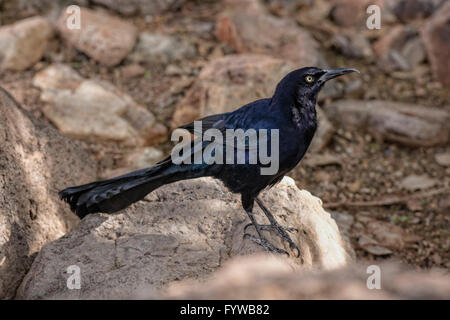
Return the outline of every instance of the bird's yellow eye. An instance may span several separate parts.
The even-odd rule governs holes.
[[[314,78],[312,76],[308,75],[305,77],[306,82],[310,83],[313,82]]]

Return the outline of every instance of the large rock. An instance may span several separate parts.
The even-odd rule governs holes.
[[[17,288],[31,265],[35,256],[40,250],[43,245],[62,236],[76,225],[78,219],[58,197],[57,192],[69,185],[85,183],[96,179],[96,163],[76,144],[70,141],[50,126],[36,120],[26,111],[4,90],[0,88],[0,229],[0,299],[6,299],[13,298]]]
[[[83,52],[92,58],[107,66],[113,66],[119,64],[131,51],[135,44],[137,36],[137,28],[132,24],[119,18],[111,16],[102,11],[95,11],[81,7],[80,14],[80,19],[81,25],[79,29],[69,27],[68,20],[71,15],[64,9],[57,23],[57,28],[62,38],[70,45]]]
[[[53,36],[53,32],[49,23],[43,18],[38,16],[18,21],[11,25],[0,27],[0,69],[25,70],[41,59],[47,47],[48,40]]]
[[[111,9],[125,15],[135,15],[139,14],[144,15],[153,15],[162,13],[167,11],[176,9],[183,4],[187,0],[129,0],[125,1],[121,0],[91,0],[93,3],[105,6]]]
[[[83,78],[75,71],[66,65],[53,65],[36,74],[33,80],[34,85],[42,89],[41,99],[48,104],[43,108],[44,114],[52,121],[61,132],[71,137],[91,142],[103,142],[112,141],[128,146],[139,146],[156,144],[166,140],[167,131],[165,127],[156,121],[154,115],[142,106],[135,103],[131,97],[120,91],[110,83]]]
[[[186,96],[178,105],[174,114],[171,126],[175,128],[207,115],[232,111],[255,100],[272,96],[277,84],[286,74],[295,69],[292,63],[262,55],[246,54],[230,55],[210,61],[201,71],[195,83]],[[332,134],[334,128],[319,108],[319,127],[318,132],[312,143],[312,149],[317,151],[324,147]]]
[[[244,227],[249,221],[240,203],[240,197],[227,191],[219,181],[211,178],[201,178],[167,185],[156,190],[140,202],[118,214],[112,215],[98,214],[90,215],[83,219],[75,230],[62,238],[44,247],[39,254],[26,278],[18,291],[18,298],[31,299],[53,299],[57,298],[100,299],[129,297],[142,288],[153,290],[163,287],[167,283],[183,279],[203,279],[232,257],[260,252],[264,250],[249,239],[243,239]],[[354,252],[341,237],[335,222],[322,207],[320,199],[314,197],[308,192],[297,188],[291,178],[285,178],[280,184],[262,194],[262,199],[268,204],[279,223],[299,229],[290,235],[302,251],[303,262],[292,253],[290,258],[291,264],[307,268],[316,267],[324,269],[331,269],[346,265]],[[69,275],[65,272],[70,265],[77,265],[81,271],[81,290],[69,290],[66,285]],[[284,247],[279,238],[267,232],[268,239],[278,246]],[[259,223],[265,221],[261,210],[255,209]],[[246,230],[254,234],[253,227]]]
[[[370,264],[354,264],[334,270],[315,271],[295,270],[290,262],[280,257],[253,256],[233,259],[222,269],[212,275],[206,282],[186,281],[179,283],[174,283],[165,290],[158,293],[152,293],[144,290],[136,297],[141,298],[176,299],[196,300],[201,299],[221,299],[225,300],[248,299],[284,299],[288,300],[311,299],[450,299],[450,277],[443,272],[435,271],[415,271],[403,265],[388,263],[377,264],[372,267],[380,267],[380,289],[369,289],[367,284],[377,284],[368,278],[374,275],[374,269],[368,269]]]
[[[446,87],[450,88],[450,11],[450,2],[447,3],[427,21],[422,31],[422,35],[434,76]]]
[[[195,48],[188,42],[173,36],[144,32],[139,35],[138,42],[134,51],[127,58],[134,62],[143,62],[161,64],[165,64],[173,62],[179,62],[191,58],[195,55]]]
[[[356,128],[365,129],[372,133],[378,138],[403,144],[410,146],[430,146],[444,144],[449,141],[450,133],[450,113],[442,109],[434,108],[411,104],[377,100],[369,101],[347,100],[341,100],[332,103],[325,109],[327,116],[340,126],[347,128]]]
[[[231,0],[227,1],[227,8],[219,17],[216,24],[216,37],[229,44],[237,53],[251,53],[266,54],[293,62],[296,67],[314,66],[323,65],[324,61],[319,52],[319,45],[306,30],[298,26],[295,22],[288,19],[281,19],[268,14],[258,0],[248,0],[240,1]]]

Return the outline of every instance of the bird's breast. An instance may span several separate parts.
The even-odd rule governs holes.
[[[280,130],[280,168],[287,168],[291,169],[297,165],[300,161],[306,152],[311,143],[312,139],[317,128],[317,124],[314,122],[308,122],[310,123],[303,122],[301,127],[291,127],[286,130]]]

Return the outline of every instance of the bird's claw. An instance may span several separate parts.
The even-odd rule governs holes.
[[[279,248],[276,247],[270,243],[267,239],[263,238],[258,238],[250,234],[246,233],[245,233],[243,237],[246,238],[248,238],[261,246],[268,252],[275,252],[279,254],[286,254],[288,257],[289,255],[289,254],[286,250]]]
[[[288,243],[290,248],[292,251],[296,250],[297,252],[296,258],[300,257],[301,253],[300,249],[298,247],[292,240],[289,236],[286,231],[294,232],[292,231],[298,232],[298,229],[290,227],[286,227],[278,225],[259,225],[258,223],[258,228],[261,230],[273,231],[277,233],[282,239]],[[254,224],[250,223],[244,227],[244,233],[248,227],[253,226],[253,225]],[[250,234],[246,233],[245,232],[244,237],[248,236],[252,236]],[[267,239],[266,242],[268,242]]]
[[[297,250],[297,258],[300,257],[301,253],[299,248],[298,247],[292,240],[289,236],[283,229],[279,229],[278,231],[281,238],[288,243],[290,248],[292,251]]]

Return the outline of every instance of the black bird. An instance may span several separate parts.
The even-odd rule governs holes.
[[[60,197],[70,204],[71,209],[81,218],[88,214],[97,212],[110,213],[118,211],[143,198],[152,191],[163,185],[182,180],[210,176],[221,180],[230,191],[241,194],[242,205],[252,222],[245,227],[254,226],[258,234],[258,238],[248,234],[244,234],[269,251],[287,254],[285,250],[275,247],[262,235],[262,230],[274,231],[294,249],[300,254],[298,247],[291,239],[287,232],[296,230],[281,226],[258,197],[262,190],[277,183],[300,162],[311,142],[317,127],[317,122],[315,106],[319,92],[327,80],[358,70],[347,68],[328,70],[312,67],[307,67],[290,72],[278,84],[272,97],[252,102],[232,112],[208,116],[202,119],[202,130],[213,128],[225,133],[227,129],[254,129],[279,130],[279,169],[275,174],[261,175],[261,168],[268,167],[258,160],[256,164],[248,163],[250,147],[247,143],[244,147],[245,163],[241,164],[198,163],[186,164],[174,164],[170,156],[152,167],[136,171],[111,179],[68,188],[59,193]],[[257,224],[252,213],[255,200],[271,223],[266,225]],[[183,128],[194,134],[194,122],[180,128]],[[267,143],[270,147],[271,137],[270,133],[264,142],[258,141],[258,149],[262,143]],[[201,142],[203,150],[209,142]],[[233,152],[238,153],[235,147]]]

